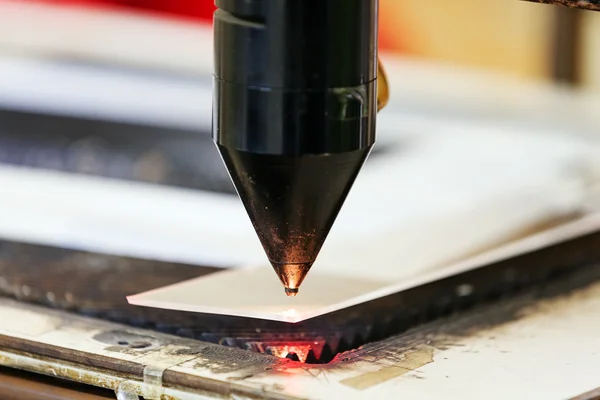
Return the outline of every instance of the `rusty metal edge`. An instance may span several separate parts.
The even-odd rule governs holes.
[[[586,9],[584,10],[599,11],[600,9],[600,0],[520,0],[523,1],[531,2],[535,3],[548,4],[567,7],[571,8]]]
[[[71,351],[65,348],[22,339],[17,339],[4,335],[0,335],[0,352],[4,352],[27,358],[32,361],[32,367],[37,362],[48,362],[62,364],[68,369],[84,369],[91,373],[117,377],[125,381],[129,381],[143,383],[145,364],[112,358],[95,354]],[[163,374],[163,383],[165,387],[181,391],[204,392],[221,397],[228,397],[235,394],[243,396],[248,399],[275,400],[299,400],[294,397],[269,393],[233,383],[201,377],[167,369]],[[103,388],[116,390],[115,386],[100,385],[98,381],[84,381],[65,374],[62,378]],[[40,368],[21,368],[27,371],[52,376],[47,372]],[[2,356],[0,353],[0,365],[6,365],[2,361]],[[190,341],[182,338],[182,343]]]

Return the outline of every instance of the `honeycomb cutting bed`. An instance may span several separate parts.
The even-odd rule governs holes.
[[[326,363],[336,359],[344,352],[407,330],[428,321],[449,315],[475,305],[484,303],[560,279],[586,268],[600,258],[600,232],[594,232],[546,248],[472,270],[402,292],[295,324],[246,318],[193,313],[131,306],[126,302],[126,295],[170,284],[201,275],[213,273],[221,269],[137,259],[0,240],[0,294],[28,302],[79,314],[172,334],[297,360],[309,363]]]

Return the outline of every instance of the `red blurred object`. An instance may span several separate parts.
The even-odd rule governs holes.
[[[153,12],[157,12],[166,16],[177,17],[205,22],[212,22],[212,15],[215,9],[214,0],[44,0],[40,2],[78,6],[107,7],[114,6]]]
[[[156,11],[163,13],[196,19],[208,22],[212,22],[212,16],[215,9],[214,0],[112,0],[104,0],[108,3],[112,3],[126,6],[134,8]]]

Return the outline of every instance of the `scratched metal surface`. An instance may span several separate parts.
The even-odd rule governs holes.
[[[600,276],[600,265],[596,264],[553,283],[539,286],[525,294],[474,309],[459,316],[438,320],[407,332],[345,354],[329,365],[310,365],[144,330],[31,305],[7,299],[0,299],[0,365],[61,377],[115,390],[126,383],[138,394],[153,398],[191,399],[194,392],[201,398],[291,399],[367,398],[390,399],[404,398],[419,399],[524,399],[541,398],[552,400],[573,398],[589,400],[600,383],[595,372],[600,370],[600,342],[596,336],[600,324],[600,283],[595,283]],[[144,384],[144,375],[149,371],[162,371],[159,386]]]
[[[572,8],[576,8],[599,11],[600,9],[600,0],[523,0],[525,1],[563,6]]]
[[[91,386],[51,378],[7,368],[0,368],[0,391],[4,398],[14,400],[54,400],[59,399],[82,400],[99,400],[114,399],[114,395],[110,391],[98,389]]]

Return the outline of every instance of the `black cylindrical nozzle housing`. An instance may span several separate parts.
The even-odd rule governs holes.
[[[369,148],[375,140],[377,57],[377,0],[216,0],[217,10],[214,15],[215,51],[214,85],[215,97],[213,127],[214,140],[221,146],[252,153],[293,156],[297,155],[339,153]]]

